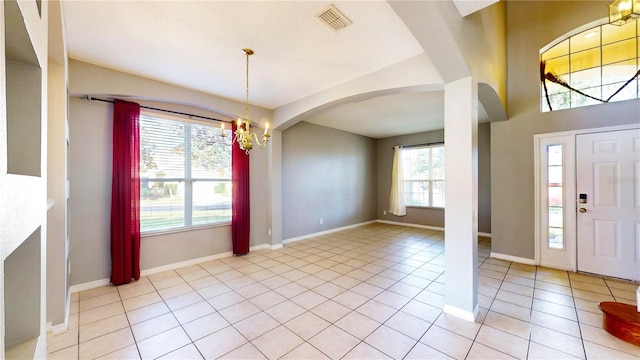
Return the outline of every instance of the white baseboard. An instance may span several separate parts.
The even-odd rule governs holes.
[[[409,223],[401,222],[397,222],[385,220],[377,220],[378,223],[382,223],[387,224],[403,226],[419,228],[441,231],[445,231],[445,228],[441,227],[434,226]],[[478,231],[478,236],[487,237],[491,237],[492,235],[491,233],[479,232]]]
[[[70,293],[74,293],[83,291],[99,287],[109,285],[110,283],[110,279],[108,278],[104,278],[106,279],[101,279],[85,283],[70,286],[70,290],[69,288]]]
[[[529,265],[537,265],[535,260],[526,258],[518,257],[510,255],[491,252],[489,257],[501,260],[510,261],[524,264]]]
[[[358,227],[378,222],[375,220],[369,221],[355,224],[323,231],[304,235],[302,236],[286,239],[283,240],[282,243],[283,244],[299,241],[315,237],[332,233],[341,231]]]
[[[417,224],[401,222],[390,221],[386,220],[379,220],[379,219],[375,222],[386,224],[402,226],[418,228],[427,229],[431,230],[444,231],[444,228],[435,226]]]
[[[465,310],[446,304],[445,304],[443,308],[443,312],[459,318],[471,322],[475,322],[479,314],[479,305],[477,304],[472,312]]]

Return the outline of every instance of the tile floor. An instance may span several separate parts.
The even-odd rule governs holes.
[[[241,257],[230,257],[149,276],[121,287],[106,286],[74,294],[69,329],[65,334],[49,335],[48,350],[50,359],[137,359],[141,358],[204,359],[374,359],[390,358],[399,359],[500,359],[504,358],[535,359],[615,359],[640,357],[640,347],[623,342],[601,329],[601,315],[596,304],[600,301],[635,303],[635,284],[594,276],[571,273],[488,258],[490,240],[482,237],[479,242],[479,301],[482,313],[475,324],[442,313],[445,258],[443,232],[381,224],[372,224],[290,244],[279,250],[260,250]]]

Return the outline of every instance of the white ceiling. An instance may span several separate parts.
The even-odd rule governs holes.
[[[332,3],[326,1],[86,1],[63,0],[65,32],[69,54],[71,58],[240,101],[245,98],[245,58],[240,49],[250,47],[256,52],[250,59],[250,103],[273,109],[382,69],[422,53],[423,49],[386,1],[333,1],[334,5],[352,21],[353,25],[337,32],[317,19],[316,15]],[[391,95],[343,105],[313,116],[308,121],[377,138],[397,134],[388,127],[403,118],[403,133],[442,128],[442,95],[434,93]]]

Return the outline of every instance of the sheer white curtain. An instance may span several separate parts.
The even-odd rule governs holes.
[[[390,196],[389,212],[394,215],[399,216],[406,216],[406,210],[404,192],[404,177],[403,170],[402,147],[398,146],[394,146],[394,152],[392,174],[392,180]]]

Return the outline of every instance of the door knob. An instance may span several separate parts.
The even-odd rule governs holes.
[[[588,211],[584,208],[580,208],[579,211],[581,213],[585,213]]]

